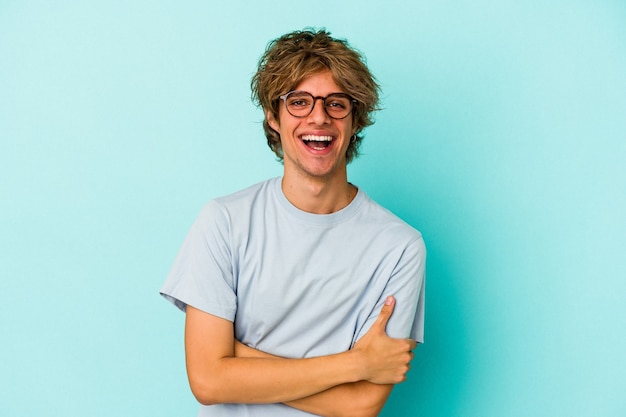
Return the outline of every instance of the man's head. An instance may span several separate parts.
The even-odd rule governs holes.
[[[349,46],[346,41],[333,38],[324,30],[305,30],[290,33],[270,42],[259,62],[258,69],[251,82],[253,101],[259,105],[275,120],[279,120],[279,110],[283,102],[279,97],[290,92],[304,79],[314,74],[330,71],[335,82],[342,90],[356,101],[351,116],[355,135],[346,152],[346,161],[350,162],[358,153],[358,148],[362,140],[361,131],[373,123],[372,114],[377,109],[379,94],[379,86],[367,67],[361,54]],[[263,124],[268,144],[281,160],[283,156],[280,135],[270,126],[267,115]]]

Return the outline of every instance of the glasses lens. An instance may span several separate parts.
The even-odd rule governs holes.
[[[307,116],[311,111],[314,104],[314,100],[312,95],[308,93],[304,92],[293,92],[288,94],[285,100],[286,107],[290,114],[297,117]]]
[[[352,101],[347,95],[338,93],[329,95],[324,101],[326,111],[330,117],[336,118],[340,119],[346,117],[351,111]]]

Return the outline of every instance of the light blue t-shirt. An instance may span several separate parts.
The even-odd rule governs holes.
[[[411,338],[423,343],[425,247],[420,233],[372,200],[361,189],[347,207],[333,214],[319,215],[300,211],[286,199],[281,188],[281,178],[274,178],[225,197],[213,200],[205,206],[189,232],[161,291],[162,295],[184,311],[187,305],[234,322],[236,338],[242,343],[265,352],[288,358],[314,357],[347,351],[366,333],[378,316],[386,297],[392,294],[396,299],[396,306],[387,326],[387,334],[392,337]],[[201,407],[199,417],[241,416],[268,417],[299,417],[311,415],[281,404],[259,405],[225,404]]]

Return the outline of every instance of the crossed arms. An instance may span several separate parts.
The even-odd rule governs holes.
[[[412,340],[391,338],[386,335],[385,328],[395,305],[394,298],[389,296],[376,321],[368,332],[349,350],[340,354],[300,359],[287,359],[274,356],[248,347],[235,340],[232,322],[203,312],[188,305],[185,328],[185,344],[187,371],[191,390],[198,401],[203,404],[232,403],[283,403],[304,411],[329,417],[356,416],[370,417],[378,415],[391,391],[393,385],[405,380],[416,342]]]

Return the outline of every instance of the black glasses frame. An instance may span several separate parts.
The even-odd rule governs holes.
[[[318,99],[321,99],[323,104],[323,108],[326,114],[331,118],[337,120],[345,119],[347,117],[352,113],[357,102],[357,101],[347,94],[343,93],[331,93],[325,97],[319,96],[314,96],[310,93],[305,91],[298,90],[294,90],[287,93],[278,97],[284,102],[285,108],[290,115],[297,118],[301,118],[308,117],[313,111],[315,106]],[[294,93],[305,94],[311,97],[313,103],[308,113],[304,115],[295,115],[291,112],[287,103],[287,98]],[[334,96],[339,96],[344,97],[349,99],[350,103],[350,108],[348,112],[345,116],[339,117],[335,117],[328,112],[325,101],[330,97]]]

